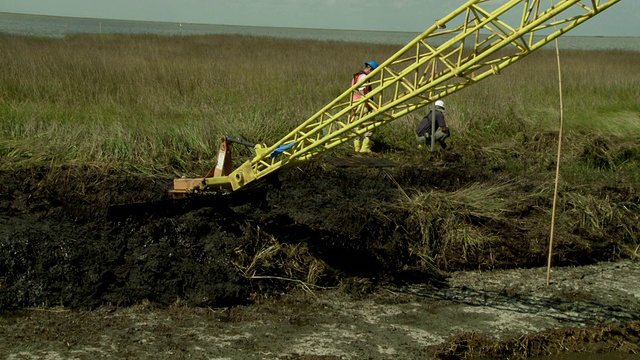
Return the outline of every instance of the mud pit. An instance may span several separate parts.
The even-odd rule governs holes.
[[[436,250],[429,266],[412,249],[422,234],[411,211],[398,200],[434,190],[449,192],[496,178],[494,171],[467,168],[449,154],[433,164],[392,166],[387,162],[318,160],[299,168],[291,169],[255,189],[232,197],[209,197],[176,204],[139,207],[128,213],[116,208],[107,221],[108,205],[163,200],[172,180],[137,176],[96,168],[36,168],[0,174],[0,307],[3,311],[0,352],[13,356],[62,357],[245,358],[334,359],[435,358],[482,356],[513,358],[571,351],[637,353],[640,328],[640,265],[620,257],[619,229],[606,229],[607,236],[559,223],[551,287],[545,287],[549,197],[518,204],[502,219],[469,214],[464,221],[492,235],[488,246],[471,247],[446,243],[436,234],[430,236]],[[606,188],[602,196],[625,196],[624,201],[637,201],[637,194]],[[536,187],[534,179],[510,187],[508,191],[527,193]],[[436,221],[432,229],[445,231]]]

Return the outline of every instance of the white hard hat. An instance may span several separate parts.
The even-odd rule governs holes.
[[[445,110],[445,105],[444,101],[440,100],[437,100],[435,103],[435,107],[440,109]]]

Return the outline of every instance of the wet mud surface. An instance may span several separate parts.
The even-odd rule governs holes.
[[[29,358],[157,358],[304,359],[440,359],[477,358],[514,359],[561,353],[578,353],[599,354],[600,358],[635,359],[640,348],[640,322],[638,308],[640,264],[625,261],[572,268],[561,268],[554,272],[554,283],[548,288],[544,283],[545,269],[507,270],[488,272],[456,272],[451,274],[447,288],[416,284],[399,287],[385,286],[364,294],[355,292],[346,287],[367,287],[364,279],[333,289],[313,292],[296,291],[255,304],[221,308],[187,306],[180,302],[164,307],[146,302],[126,307],[102,306],[91,311],[62,308],[30,308],[3,314],[0,329],[0,353]]]
[[[454,192],[474,184],[495,181],[497,175],[490,169],[479,171],[446,158],[431,164],[396,165],[388,162],[319,160],[287,171],[248,191],[177,202],[166,200],[171,180],[90,167],[37,168],[0,172],[0,307],[2,314],[0,352],[10,357],[61,358],[257,358],[316,359],[457,358],[475,356],[514,358],[577,351],[637,354],[640,328],[640,265],[622,254],[624,230],[612,226],[600,232],[582,228],[567,220],[558,224],[551,285],[545,285],[550,197],[524,198],[502,217],[489,217],[470,212],[463,222],[492,239],[483,247],[446,241],[446,226],[433,219],[432,251],[429,263],[413,250],[424,234],[412,209],[400,200],[431,191]],[[506,197],[533,191],[537,185],[535,179],[512,184]],[[617,189],[602,189],[600,196],[635,202],[638,195]],[[110,205],[143,203],[122,208]]]

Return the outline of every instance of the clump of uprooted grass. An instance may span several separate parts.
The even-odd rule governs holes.
[[[332,277],[327,264],[310,253],[307,245],[302,243],[290,244],[279,242],[273,235],[266,233],[258,227],[246,225],[244,229],[245,242],[235,249],[235,255],[231,262],[236,266],[240,273],[248,279],[253,280],[256,287],[255,296],[265,296],[273,293],[274,289],[296,287],[309,291],[320,288],[327,284],[327,279]],[[335,279],[329,282],[335,283]]]
[[[572,191],[562,194],[559,206],[563,211],[563,215],[569,223],[569,228],[579,233],[582,237],[599,240],[602,244],[615,238],[616,248],[612,251],[621,253],[630,258],[637,258],[640,244],[640,205],[637,197],[626,200],[621,199],[612,201],[608,196],[604,197]]]
[[[545,244],[553,220],[557,235],[576,234],[592,242],[592,247],[606,249],[606,253],[592,254],[593,250],[588,245],[583,254],[576,254],[586,259],[565,259],[570,263],[588,262],[598,258],[603,260],[621,256],[636,259],[640,242],[640,207],[637,202],[637,195],[625,194],[626,198],[615,199],[597,194],[583,193],[582,189],[564,185],[560,187],[556,208],[557,212],[555,220],[551,218],[552,186],[543,182],[534,189],[523,190],[523,186],[516,181],[501,182],[492,183],[474,183],[453,191],[433,190],[408,194],[398,198],[397,206],[408,214],[405,227],[418,229],[419,236],[409,239],[409,251],[414,257],[416,265],[426,269],[433,267],[446,270],[458,270],[467,266],[488,269],[500,266],[499,259],[504,251],[500,244],[519,243],[512,237],[524,234],[532,241],[527,248],[519,248],[516,261],[523,265],[543,266],[542,255],[548,248]],[[518,216],[524,208],[529,214],[525,219]],[[509,231],[513,226],[517,227],[517,232]],[[542,244],[531,245],[542,240]]]
[[[520,200],[512,195],[516,193],[513,183],[493,184],[474,183],[452,192],[433,190],[426,192],[418,192],[400,197],[396,205],[408,213],[407,226],[419,229],[420,238],[410,239],[409,252],[418,259],[416,265],[426,268],[437,266],[442,269],[447,269],[448,258],[446,254],[452,250],[456,253],[463,252],[462,256],[465,260],[468,254],[475,253],[478,249],[483,250],[492,243],[496,236],[487,231],[482,227],[483,223],[492,222],[504,222],[515,209],[515,204]],[[493,264],[488,263],[484,265],[490,268]]]

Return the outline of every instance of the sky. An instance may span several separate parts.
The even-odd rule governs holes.
[[[313,28],[331,29],[422,32],[435,21],[466,2],[466,0],[0,0],[0,12],[111,19],[233,25]],[[619,3],[573,30],[572,35],[595,36],[640,36],[640,0],[621,0]],[[490,4],[506,3],[506,0],[490,0]]]

